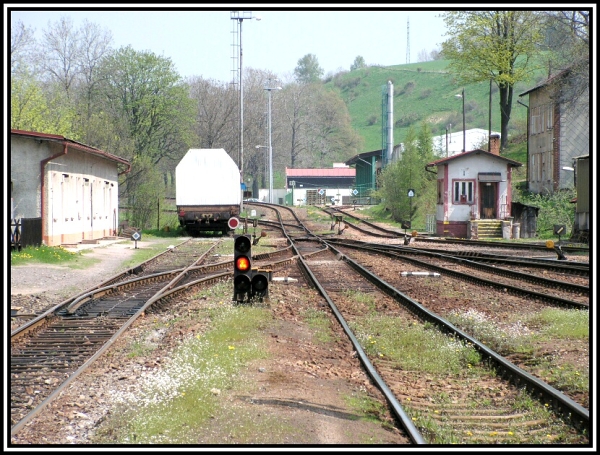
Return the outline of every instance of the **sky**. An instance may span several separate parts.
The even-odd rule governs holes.
[[[445,25],[441,16],[444,6],[421,4],[310,5],[300,4],[242,4],[250,17],[260,17],[242,20],[242,71],[248,68],[272,72],[284,82],[291,76],[300,59],[308,54],[314,54],[325,75],[349,69],[357,56],[362,56],[366,64],[386,66],[417,62],[419,52],[440,49],[445,37]],[[112,33],[114,48],[130,45],[136,51],[147,51],[171,59],[177,72],[183,77],[197,76],[223,82],[232,82],[238,64],[239,48],[234,45],[239,21],[231,19],[230,12],[241,5],[213,4],[197,4],[195,11],[192,4],[158,5],[158,10],[152,11],[153,5],[131,5],[129,10],[115,11],[115,5],[89,4],[10,4],[5,4],[5,22],[9,14],[12,22],[19,20],[36,31],[35,37],[39,40],[49,23],[55,23],[63,16],[70,16],[76,29],[87,19]]]

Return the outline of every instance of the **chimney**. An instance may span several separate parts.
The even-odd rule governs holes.
[[[491,135],[490,136],[490,153],[499,156],[500,154],[500,135],[498,134],[493,134]]]

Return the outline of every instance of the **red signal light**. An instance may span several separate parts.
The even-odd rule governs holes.
[[[235,268],[239,271],[245,272],[249,270],[251,266],[249,258],[245,256],[241,256],[236,259]]]
[[[228,227],[233,230],[237,229],[240,223],[238,218],[234,217],[231,217],[228,221]]]

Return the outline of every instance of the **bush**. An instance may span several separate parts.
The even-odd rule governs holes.
[[[566,225],[567,231],[564,237],[570,235],[574,221],[574,205],[570,202],[575,196],[575,190],[561,190],[549,195],[535,194],[521,191],[516,187],[514,201],[539,208],[537,223],[537,233],[540,238],[554,238],[553,229],[555,225]]]
[[[419,95],[419,99],[425,99],[431,96],[432,92],[432,90],[430,89],[426,89],[422,91],[420,97]]]

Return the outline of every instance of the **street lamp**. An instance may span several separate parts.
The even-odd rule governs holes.
[[[462,105],[463,125],[463,148],[462,152],[466,152],[466,140],[465,119],[465,102],[464,89],[463,87],[461,94],[456,94],[455,97],[458,98],[462,98]]]
[[[264,183],[266,181],[268,170],[268,151],[269,147],[268,146],[260,145],[256,145],[255,148],[258,149],[263,148],[267,149],[266,156],[265,154],[264,169],[264,176],[263,183],[266,185],[266,183]]]
[[[273,179],[272,156],[271,129],[271,90],[280,90],[283,88],[278,86],[279,87],[265,87],[264,89],[268,91],[268,116],[269,148],[269,202],[273,204]],[[269,78],[269,86],[271,80]]]
[[[239,31],[239,76],[240,98],[240,133],[239,142],[240,146],[239,153],[240,177],[240,184],[244,182],[243,169],[243,97],[242,56],[242,23],[244,19],[255,19],[259,22],[261,18],[257,16],[252,16],[252,11],[230,11],[230,19],[238,21]],[[240,206],[240,211],[243,211],[243,191]],[[240,192],[242,190],[240,185]]]

